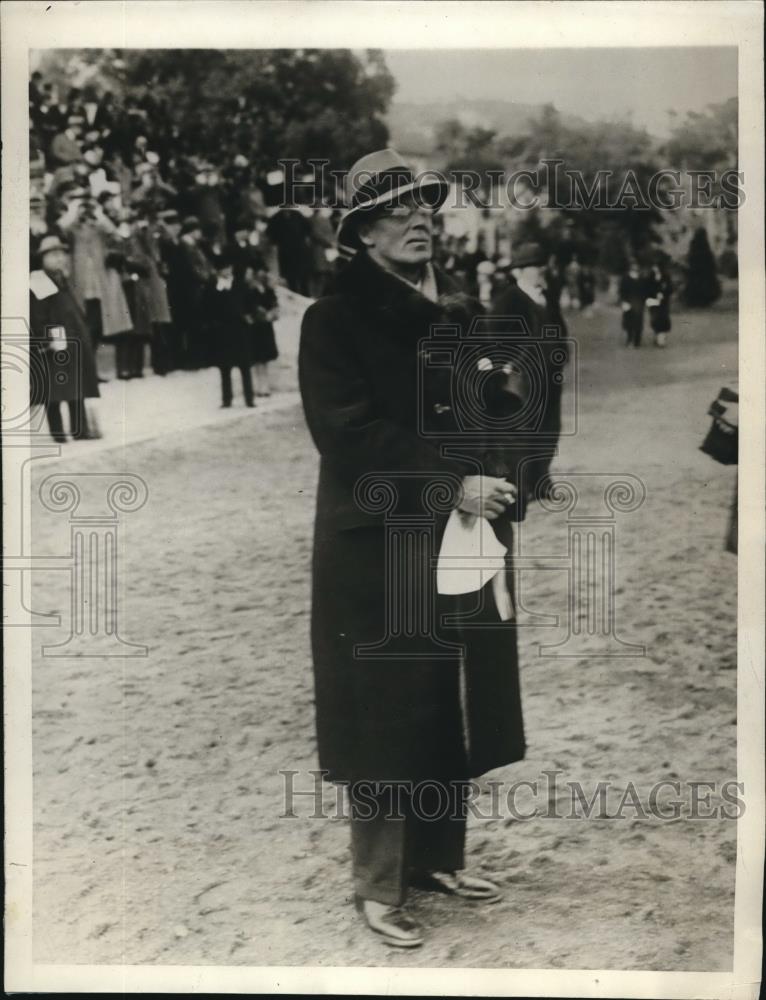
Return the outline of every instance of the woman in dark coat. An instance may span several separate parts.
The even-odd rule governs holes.
[[[673,288],[671,279],[666,269],[660,265],[654,265],[648,280],[647,287],[649,314],[650,322],[654,335],[654,342],[656,347],[666,347],[667,334],[671,329],[670,304]]]
[[[96,427],[89,427],[84,400],[100,397],[94,355],[86,314],[70,283],[71,263],[67,247],[52,235],[42,240],[38,255],[43,270],[32,272],[30,284],[30,318],[32,366],[30,377],[31,405],[45,405],[49,429],[55,441],[62,443],[66,440],[61,413],[61,403],[67,403],[70,413],[70,432],[73,438],[91,438],[99,436]]]
[[[347,212],[339,237],[356,254],[337,278],[337,293],[316,302],[304,315],[299,356],[300,385],[307,422],[321,456],[315,525],[312,626],[319,762],[329,781],[350,783],[352,846],[356,902],[369,927],[391,945],[414,947],[423,942],[419,928],[400,908],[409,885],[489,902],[500,898],[495,884],[462,873],[466,815],[461,798],[469,778],[522,758],[525,746],[520,701],[515,624],[502,620],[490,586],[458,597],[437,593],[433,570],[448,518],[457,503],[492,520],[496,535],[510,545],[510,521],[500,516],[513,493],[505,481],[483,476],[475,442],[451,458],[439,444],[462,435],[454,409],[452,369],[429,364],[422,344],[436,323],[460,324],[465,331],[475,308],[430,267],[432,218],[411,203],[399,214],[388,198],[375,195],[372,212]],[[438,820],[427,821],[412,792],[420,782],[430,782],[447,809]],[[391,150],[367,156],[352,170],[389,176],[388,161],[401,162]],[[401,563],[390,557],[396,545],[386,529],[385,507],[409,533]],[[461,612],[471,617],[470,626],[444,625],[442,615]],[[401,783],[396,815],[386,814],[396,782]],[[483,501],[469,493],[480,479]],[[412,195],[412,182],[394,192]]]
[[[268,370],[268,365],[279,357],[273,323],[279,316],[277,296],[268,279],[268,275],[263,268],[249,270],[247,279],[248,291],[248,310],[252,320],[252,359],[255,369],[256,395],[267,397],[271,395],[271,388]]]

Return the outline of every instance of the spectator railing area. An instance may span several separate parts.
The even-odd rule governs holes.
[[[190,151],[159,107],[127,97],[122,103],[109,91],[97,97],[72,87],[64,97],[37,72],[29,83],[31,300],[32,338],[49,374],[47,388],[35,402],[48,406],[50,431],[57,440],[66,440],[58,404],[75,402],[68,427],[73,436],[92,436],[81,400],[98,394],[98,382],[143,377],[147,358],[155,375],[216,365],[222,369],[224,406],[231,395],[229,363],[245,368],[256,365],[256,389],[249,389],[244,371],[245,396],[270,393],[265,365],[276,357],[273,328],[277,307],[274,285],[281,284],[300,296],[315,297],[324,292],[333,269],[335,220],[329,208],[304,205],[287,207],[277,204],[283,176],[279,170],[257,171],[241,152],[216,162]],[[76,400],[69,399],[54,363],[54,346],[61,356],[62,337],[80,341],[78,368],[65,373]]]

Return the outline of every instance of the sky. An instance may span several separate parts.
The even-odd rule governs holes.
[[[719,103],[737,95],[737,52],[735,48],[666,48],[581,49],[385,50],[386,61],[397,82],[395,101],[420,103],[454,99],[457,107],[461,101],[480,98],[501,99],[527,104],[553,103],[559,110],[590,119],[628,120],[660,137],[668,134],[670,123],[669,108],[681,115],[690,110],[701,111],[710,103]]]

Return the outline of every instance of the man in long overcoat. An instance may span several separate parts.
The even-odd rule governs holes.
[[[519,517],[523,517],[529,499],[549,495],[554,488],[549,472],[552,460],[557,451],[561,427],[561,407],[564,370],[568,359],[567,328],[556,296],[548,294],[546,269],[547,259],[542,247],[535,243],[523,243],[513,248],[510,264],[511,283],[496,293],[492,306],[493,316],[507,320],[512,337],[508,344],[509,368],[515,369],[509,376],[508,408],[525,401],[526,411],[517,421],[515,440],[509,440],[505,449],[498,449],[492,457],[492,471],[507,475],[516,486],[519,494],[516,510]]]
[[[60,405],[66,402],[69,408],[70,432],[73,438],[90,438],[98,436],[95,428],[89,428],[84,399],[100,397],[93,350],[85,312],[70,283],[71,263],[68,248],[55,236],[47,236],[42,240],[38,253],[42,270],[32,272],[30,283],[30,346],[34,359],[30,381],[31,405],[45,405],[49,431],[56,442],[63,443],[66,439]]]
[[[432,214],[447,196],[446,184],[421,185],[392,149],[360,159],[349,175],[348,209],[339,228],[339,244],[353,257],[337,277],[338,291],[313,303],[304,316],[299,356],[300,385],[308,426],[320,454],[313,565],[312,632],[319,762],[329,781],[349,783],[355,899],[368,926],[392,946],[415,947],[423,941],[421,929],[402,908],[408,886],[491,902],[501,897],[496,884],[463,872],[466,822],[465,792],[469,778],[521,759],[525,751],[518,674],[516,629],[511,615],[500,612],[495,584],[507,588],[510,574],[503,571],[487,585],[461,595],[439,593],[435,570],[448,522],[464,519],[508,539],[513,489],[505,480],[484,475],[477,443],[448,452],[440,444],[461,439],[452,370],[430,363],[427,341],[436,323],[467,328],[477,306],[456,292],[432,265]],[[448,613],[464,619],[447,623]]]

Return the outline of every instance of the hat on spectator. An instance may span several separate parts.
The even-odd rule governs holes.
[[[531,266],[542,266],[548,261],[544,250],[538,243],[522,243],[512,248],[511,259],[511,268],[521,268]]]
[[[38,255],[40,259],[46,254],[50,252],[57,251],[69,252],[68,247],[60,240],[58,236],[52,235],[43,237],[38,249]]]
[[[183,221],[181,229],[181,234],[183,235],[196,230],[201,230],[201,224],[199,218],[195,216],[188,216]]]
[[[170,223],[179,221],[179,217],[178,212],[174,209],[166,209],[161,211],[157,214],[159,219],[166,223]]]
[[[427,179],[417,177],[414,171],[394,149],[387,148],[369,154],[357,160],[348,173],[345,186],[346,210],[339,225],[337,237],[339,244],[354,253],[360,246],[355,226],[364,216],[365,211],[394,201],[400,196],[413,191],[423,192],[423,206],[438,210],[443,204],[449,193],[449,186],[446,181],[433,174]]]

